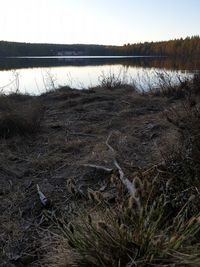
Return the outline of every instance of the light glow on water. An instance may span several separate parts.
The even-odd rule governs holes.
[[[158,80],[156,80],[157,74],[163,71],[172,78],[172,83],[175,83],[177,75],[183,78],[187,77],[189,75],[187,71],[182,71],[166,70],[158,68],[148,68],[132,66],[124,66],[120,64],[116,64],[114,65],[83,66],[63,66],[47,68],[27,68],[16,70],[4,70],[0,71],[0,90],[6,93],[19,89],[20,92],[38,95],[47,91],[51,89],[56,88],[67,85],[73,88],[80,89],[86,89],[95,86],[99,85],[101,76],[104,75],[106,77],[110,75],[114,75],[115,77],[119,77],[124,80],[124,82],[132,84],[133,82],[142,90],[147,90],[151,87],[154,87],[158,85]]]

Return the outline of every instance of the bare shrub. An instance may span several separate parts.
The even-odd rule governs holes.
[[[192,82],[193,91],[195,94],[199,94],[200,92],[200,74],[198,73],[194,75]]]
[[[136,87],[134,83],[130,81],[130,76],[129,78],[126,72],[121,70],[117,73],[115,73],[111,71],[108,73],[102,72],[100,76],[99,77],[99,86],[103,88],[111,89],[115,89],[124,87],[127,88],[127,87],[136,90]]]
[[[200,81],[199,74],[195,74],[191,79],[187,77],[184,77],[184,78],[177,74],[174,77],[169,74],[163,73],[159,73],[158,71],[157,76],[158,80],[158,84],[154,89],[150,90],[150,94],[154,96],[168,97],[172,97],[178,99],[185,98],[189,98],[193,95],[199,94],[200,90]],[[173,80],[175,81],[177,82],[173,82]]]

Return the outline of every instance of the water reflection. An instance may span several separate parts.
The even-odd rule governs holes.
[[[143,57],[135,58],[107,58],[109,57],[101,58],[69,58],[14,58],[0,59],[0,88],[7,91],[16,90],[16,77],[18,77],[18,86],[20,91],[38,95],[53,86],[57,87],[60,85],[68,85],[72,87],[80,89],[95,86],[99,83],[99,76],[103,73],[108,76],[111,72],[116,75],[122,74],[126,76],[127,82],[134,82],[142,89],[147,90],[152,86],[157,86],[158,82],[156,79],[156,72],[164,71],[172,77],[172,82],[175,83],[177,73],[184,78],[191,74],[200,70],[200,61],[196,59],[191,60],[191,59],[186,60],[180,59]],[[16,71],[18,75],[16,76]]]
[[[75,58],[69,57],[58,57],[30,58],[0,58],[0,70],[5,70],[25,68],[42,67],[67,66],[89,66],[110,65],[114,65],[119,64],[123,66],[130,67],[157,68],[162,68],[170,70],[170,69],[175,70],[200,70],[200,59],[189,59],[191,58],[185,59],[178,58],[144,57],[92,57],[79,57]]]

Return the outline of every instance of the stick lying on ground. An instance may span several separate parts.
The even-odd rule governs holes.
[[[131,182],[130,181],[125,175],[115,157],[116,152],[115,151],[111,145],[110,146],[109,141],[112,135],[112,132],[111,132],[108,137],[106,141],[106,145],[110,151],[113,155],[114,159],[113,162],[119,173],[119,177],[121,181],[127,190],[130,195],[135,198],[135,199],[137,203],[139,208],[141,206],[139,197],[136,197],[137,190],[135,185],[135,181]]]
[[[46,197],[41,191],[38,184],[35,186],[37,186],[37,190],[39,197],[40,200],[43,205],[46,206],[48,203],[48,199]]]
[[[102,170],[109,173],[112,173],[113,169],[104,167],[105,166],[100,166],[92,164],[82,164],[82,166],[87,167],[93,168],[98,170]]]

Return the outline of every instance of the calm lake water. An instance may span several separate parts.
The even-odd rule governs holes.
[[[56,87],[67,85],[73,88],[80,89],[87,88],[98,85],[102,77],[106,77],[112,75],[119,77],[128,83],[135,83],[141,90],[147,90],[151,87],[159,86],[159,82],[160,82],[158,73],[164,72],[166,76],[169,75],[172,83],[177,83],[177,75],[183,78],[189,77],[200,70],[200,62],[197,60],[190,60],[186,61],[175,59],[148,57],[97,57],[28,57],[14,58],[0,59],[0,90],[7,93],[19,89],[19,91],[37,95]]]

